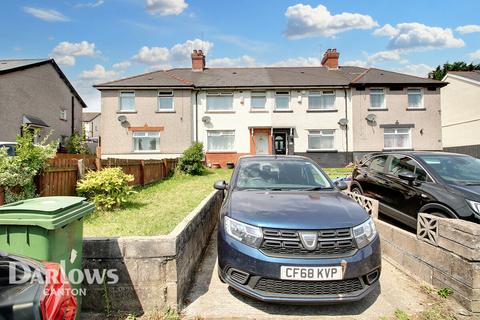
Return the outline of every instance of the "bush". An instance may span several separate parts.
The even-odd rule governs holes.
[[[85,134],[81,134],[77,132],[76,132],[72,134],[68,140],[67,145],[67,149],[68,153],[73,154],[88,154],[90,153],[87,145],[86,140]]]
[[[132,181],[133,181],[134,177],[123,172],[121,168],[116,167],[114,168],[106,168],[99,171],[89,171],[85,176],[85,178],[77,182],[77,191],[78,195],[86,197],[90,201],[94,202],[98,209],[111,210],[121,207],[127,200],[127,196],[128,196],[134,193],[133,188],[127,184]]]
[[[195,143],[184,151],[182,158],[179,161],[177,168],[178,171],[191,175],[200,175],[204,173],[205,169],[204,163],[204,159],[203,144],[201,143]]]

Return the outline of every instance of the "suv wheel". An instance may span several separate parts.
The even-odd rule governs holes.
[[[363,194],[359,187],[355,186],[354,185],[351,189],[351,192],[355,194],[361,195]]]
[[[445,218],[452,218],[451,216],[443,212],[431,212],[430,214],[438,217]]]

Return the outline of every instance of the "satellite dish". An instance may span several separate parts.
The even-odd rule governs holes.
[[[206,124],[208,124],[212,121],[211,120],[210,116],[203,116],[202,118],[202,122]]]
[[[127,121],[127,120],[126,116],[122,115],[121,115],[116,119],[120,122],[123,123]]]
[[[348,119],[344,118],[341,118],[338,122],[339,125],[342,126],[346,126],[348,123]]]
[[[369,122],[372,123],[376,121],[376,115],[374,114],[368,114],[365,119]]]

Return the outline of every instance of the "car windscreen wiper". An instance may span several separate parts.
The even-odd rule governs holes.
[[[315,186],[317,187],[313,187],[301,189],[303,191],[318,191],[327,189],[331,189],[331,187]]]
[[[480,182],[471,182],[473,183],[468,183],[462,184],[465,186],[479,186],[480,184]]]

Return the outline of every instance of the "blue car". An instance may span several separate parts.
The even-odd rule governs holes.
[[[226,190],[226,195],[221,210],[218,232],[218,262],[220,279],[241,293],[264,302],[310,304],[361,300],[378,286],[381,269],[381,256],[380,241],[373,221],[362,207],[340,191],[347,187],[343,180],[334,184],[316,163],[307,158],[294,156],[248,156],[239,159],[230,184],[218,180],[213,187],[219,190]]]

